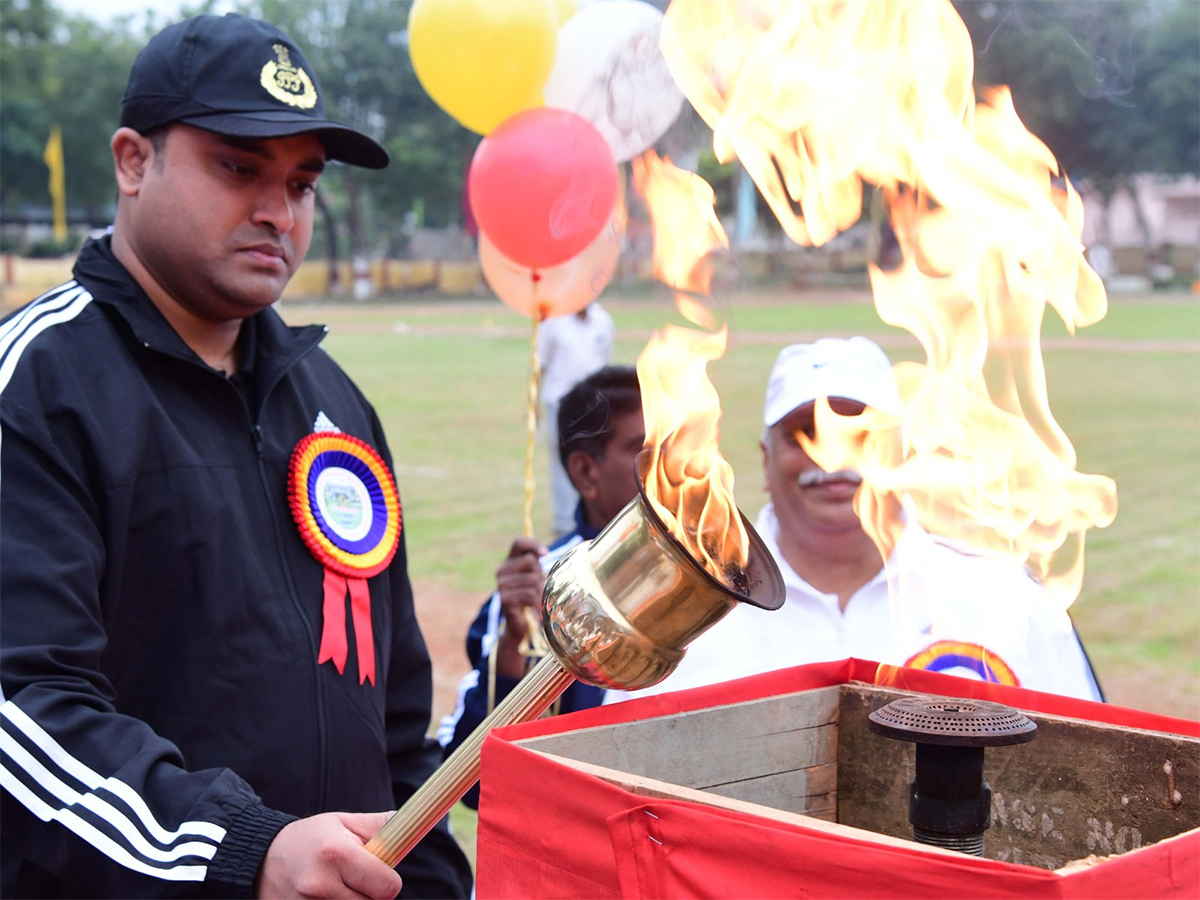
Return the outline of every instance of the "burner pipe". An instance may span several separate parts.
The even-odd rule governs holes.
[[[990,825],[991,788],[983,777],[984,750],[983,746],[946,746],[916,743],[915,777],[910,786],[909,819],[916,841],[979,856],[983,855],[984,833]]]

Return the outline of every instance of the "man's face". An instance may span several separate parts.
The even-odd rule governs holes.
[[[219,322],[246,317],[276,301],[305,256],[311,239],[316,184],[325,164],[325,151],[319,139],[312,134],[265,140],[230,138],[185,125],[174,125],[148,167],[131,209],[131,246],[149,273],[177,302],[202,319]]]
[[[797,408],[768,430],[764,449],[764,467],[767,491],[770,495],[781,530],[786,533],[801,534],[810,529],[826,531],[860,531],[860,524],[851,504],[861,481],[856,474],[847,472],[825,473],[805,452],[798,439],[798,433],[803,432],[811,438],[815,435],[814,405],[810,403]],[[831,407],[841,415],[858,415],[864,409],[863,404],[835,398],[830,401]]]
[[[645,432],[641,409],[616,416],[613,432],[607,445],[603,460],[595,461],[595,483],[591,490],[592,497],[585,497],[585,506],[597,523],[606,524],[622,510],[637,494],[637,484],[634,460],[644,444]]]

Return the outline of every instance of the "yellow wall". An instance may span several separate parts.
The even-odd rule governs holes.
[[[438,293],[450,295],[470,294],[485,288],[479,264],[475,261],[375,260],[368,267],[375,294],[383,294],[412,290],[430,289]],[[47,260],[29,259],[6,255],[0,262],[0,312],[7,312],[22,306],[46,291],[70,279],[73,258]],[[330,293],[328,264],[324,261],[307,261],[302,264],[284,292],[283,298],[327,297]],[[352,290],[352,271],[349,261],[339,265],[339,294],[350,297]]]
[[[25,259],[5,254],[0,261],[0,311],[7,312],[23,305],[45,292],[70,279],[74,258],[56,259]]]

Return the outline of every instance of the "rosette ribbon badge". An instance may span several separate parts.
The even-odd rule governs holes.
[[[318,431],[301,440],[292,453],[289,477],[289,499],[292,513],[306,546],[324,568],[323,625],[317,663],[332,661],[343,674],[349,656],[345,604],[349,593],[355,636],[359,681],[375,683],[375,660],[368,579],[386,569],[398,548],[402,517],[398,494],[390,472],[379,454],[362,440],[337,431]]]

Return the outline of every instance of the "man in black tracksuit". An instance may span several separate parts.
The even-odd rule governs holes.
[[[388,157],[370,138],[325,119],[317,83],[300,50],[278,30],[242,16],[194,18],[155,37],[134,65],[113,147],[120,202],[113,234],[83,248],[71,281],[0,322],[0,893],[4,896],[410,896],[463,897],[470,892],[470,869],[443,822],[393,871],[362,846],[435,767],[441,754],[425,734],[431,706],[431,664],[414,615],[401,518],[381,424],[360,391],[320,348],[323,327],[288,328],[270,307],[302,260],[311,237],[314,187],[327,158],[379,169]]]

